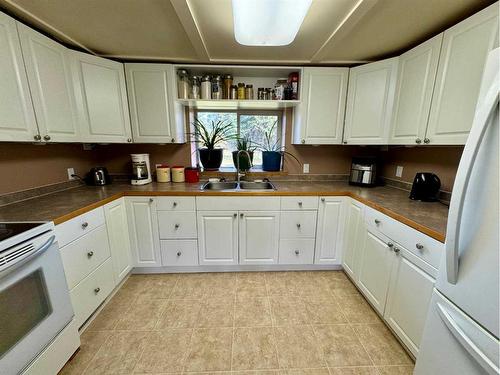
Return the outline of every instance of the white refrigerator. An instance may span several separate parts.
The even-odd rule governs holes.
[[[445,245],[446,253],[443,258],[428,314],[414,373],[418,375],[456,375],[499,374],[499,281],[499,133],[499,69],[500,49],[491,52],[486,64],[473,123],[459,166],[453,190],[449,213]]]

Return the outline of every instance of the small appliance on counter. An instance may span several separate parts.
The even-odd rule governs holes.
[[[106,168],[104,167],[95,167],[90,169],[90,170],[86,175],[84,179],[84,180],[87,185],[100,186],[106,185],[111,183],[111,178]]]
[[[375,157],[353,157],[352,162],[350,175],[349,180],[349,184],[352,185],[371,187],[375,186],[376,182],[376,178],[377,162]]]
[[[131,154],[132,164],[132,174],[131,185],[142,185],[147,184],[152,182],[152,178],[150,165],[149,154]]]
[[[441,185],[440,179],[436,174],[430,173],[418,172],[415,176],[409,198],[413,200],[418,200],[428,202],[433,202],[438,201],[439,193]]]

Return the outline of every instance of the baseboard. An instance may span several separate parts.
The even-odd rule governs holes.
[[[285,265],[272,264],[274,265],[216,265],[172,267],[135,267],[132,271],[133,274],[171,273],[189,273],[222,272],[237,272],[276,271],[295,271],[326,270],[341,270],[343,269],[341,265]]]

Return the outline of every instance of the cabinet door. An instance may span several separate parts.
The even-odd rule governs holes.
[[[112,260],[113,264],[113,272],[116,285],[129,273],[132,268],[132,264],[130,244],[130,240],[127,234],[129,231],[127,219],[127,215],[125,203],[123,197],[104,206],[104,210]]]
[[[347,88],[348,76],[349,68],[304,68],[303,74],[302,103],[294,115],[295,116],[294,143],[299,144],[342,144],[342,131],[344,119]]]
[[[347,202],[345,231],[343,245],[342,265],[345,271],[353,280],[357,279],[359,259],[361,248],[364,238],[365,232],[363,216],[363,206],[361,203],[349,198]]]
[[[63,46],[22,24],[17,23],[31,94],[41,136],[44,141],[65,142],[80,142],[77,118],[75,96],[70,69],[69,51]]]
[[[498,9],[498,2],[445,31],[434,92],[432,102],[426,138],[430,144],[465,144],[471,127],[479,92],[483,70],[488,53],[498,45]]]
[[[444,34],[440,34],[431,39],[403,54],[399,58],[399,67],[391,129],[389,144],[420,144],[424,141],[430,109],[433,90],[435,81],[443,35]]]
[[[315,264],[341,264],[342,253],[343,229],[343,199],[338,197],[321,197],[319,205],[315,252]]]
[[[78,108],[79,123],[83,141],[88,142],[123,143],[132,141],[128,106],[127,101],[123,64],[80,52],[71,52],[72,60],[72,72]]]
[[[175,74],[171,64],[125,64],[125,68],[127,83],[127,91],[130,108],[131,123],[134,142],[143,143],[172,143],[176,142],[175,126],[171,126],[175,120],[172,114],[172,100],[175,88],[171,87],[175,80],[170,79],[170,75]]]
[[[134,266],[141,267],[156,267],[161,266],[161,256],[156,207],[156,202],[154,198],[138,197],[126,198],[129,233]]]
[[[32,141],[36,140],[39,134],[31,100],[27,78],[23,61],[19,38],[16,27],[16,23],[13,19],[0,12],[0,122],[0,141]]]
[[[350,69],[345,124],[343,140],[348,144],[387,144],[390,127],[390,123],[397,77],[398,58],[392,58],[364,65]]]
[[[279,239],[280,219],[280,213],[276,211],[243,211],[239,213],[240,218],[239,227],[239,254],[240,264],[274,264],[278,262]]]
[[[358,286],[377,311],[382,315],[384,312],[392,265],[394,258],[392,248],[389,243],[390,241],[384,236],[378,233],[372,232],[369,228],[365,233],[364,243],[361,249],[358,276]]]
[[[198,221],[198,233],[199,259],[201,265],[219,265],[238,264],[238,216],[236,211],[200,211],[197,213]]]
[[[435,281],[435,279],[427,272],[436,270],[434,269],[407,250],[396,244],[398,250],[396,260],[393,267],[384,318],[394,331],[410,350],[413,355],[417,356]]]

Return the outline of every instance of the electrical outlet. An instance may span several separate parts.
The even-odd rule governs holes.
[[[395,176],[398,177],[402,177],[403,170],[403,166],[397,166]]]
[[[303,173],[309,173],[309,164],[303,164]]]
[[[75,178],[76,177],[71,176],[75,174],[74,168],[67,168],[68,179],[70,180],[74,180]]]

